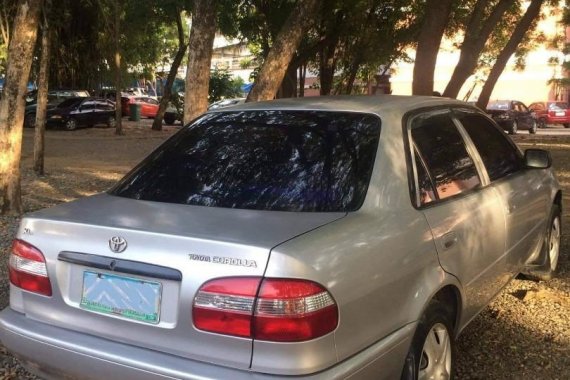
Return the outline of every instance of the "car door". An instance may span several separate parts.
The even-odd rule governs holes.
[[[88,125],[92,124],[93,113],[95,106],[94,100],[90,99],[82,102],[77,109],[74,117],[77,121],[79,125]]]
[[[530,111],[523,103],[519,102],[515,102],[516,111],[517,115],[517,119],[519,124],[521,128],[526,129],[531,129],[533,125],[534,121],[534,117],[532,115]]]
[[[446,109],[418,114],[408,123],[409,135],[413,148],[415,172],[420,190],[419,205],[431,229],[440,263],[444,270],[458,278],[463,287],[465,312],[462,317],[463,322],[467,321],[489,302],[492,297],[505,285],[509,278],[506,267],[505,250],[505,216],[501,201],[496,191],[488,186],[488,179],[480,160],[473,151],[473,146],[466,142],[465,132],[460,130],[451,117],[451,110]]]
[[[490,187],[495,189],[501,199],[506,216],[506,240],[507,264],[512,275],[517,275],[528,259],[539,247],[547,218],[549,195],[548,189],[543,186],[543,182],[540,172],[535,170],[525,169],[522,154],[507,136],[488,118],[474,111],[466,110],[456,110],[455,114],[458,120],[466,131],[477,149],[484,164],[490,180]]]

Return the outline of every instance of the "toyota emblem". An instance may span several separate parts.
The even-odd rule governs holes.
[[[116,237],[112,237],[109,241],[109,246],[111,250],[112,251],[116,253],[121,253],[125,251],[127,247],[127,242],[123,237],[115,236]]]

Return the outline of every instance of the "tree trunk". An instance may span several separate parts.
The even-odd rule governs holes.
[[[442,96],[456,98],[465,82],[473,73],[476,69],[478,60],[485,45],[489,37],[500,20],[509,7],[514,4],[515,0],[501,0],[495,7],[487,19],[482,22],[483,12],[484,8],[489,5],[489,0],[479,0],[476,4],[469,23],[466,29],[464,40],[462,44],[459,61],[455,68],[451,78]]]
[[[115,131],[115,135],[125,135],[122,126],[122,114],[121,91],[122,86],[121,73],[121,63],[120,40],[120,26],[121,12],[120,1],[115,2],[114,32],[114,46],[115,50],[114,55],[115,76],[114,80],[115,84],[115,91],[116,95],[115,100],[115,105],[116,109],[115,116],[116,126]]]
[[[525,35],[532,25],[534,21],[540,14],[540,10],[544,0],[531,0],[530,4],[522,18],[516,26],[509,40],[506,45],[500,53],[495,63],[492,68],[488,77],[481,91],[477,104],[480,109],[486,109],[488,103],[493,90],[499,78],[507,64],[509,59],[515,52]]]
[[[160,102],[159,108],[152,125],[152,130],[160,131],[162,128],[163,118],[170,101],[173,84],[177,74],[179,67],[186,52],[187,46],[185,42],[182,20],[182,12],[177,9],[177,17],[176,19],[178,35],[178,49],[171,66],[163,92],[163,95]]]
[[[290,65],[286,72],[286,74],[280,87],[277,98],[290,98],[297,97],[297,67]]]
[[[213,42],[215,38],[217,13],[219,0],[196,0],[192,20],[192,26],[190,34],[189,49],[189,54],[186,78],[184,108],[184,124],[186,124],[207,110],[208,102],[210,71],[211,59],[213,51]]]
[[[20,174],[20,166],[23,125],[25,106],[25,96],[36,40],[42,0],[20,0],[14,24],[8,53],[8,64],[3,95],[0,101],[0,195],[2,199],[2,214],[22,214]]]
[[[317,11],[320,0],[306,0],[299,1],[291,13],[278,34],[261,69],[252,89],[248,95],[246,102],[266,100],[270,100],[274,98],[299,45],[305,32],[313,22]]]
[[[299,97],[303,97],[305,96],[305,92],[306,72],[306,64],[302,64],[299,68]]]
[[[434,75],[437,57],[445,29],[449,21],[453,0],[427,0],[425,6],[426,12],[424,21],[418,37],[418,43],[413,72],[412,93],[415,95],[432,95],[434,88]]]
[[[51,31],[49,23],[51,4],[51,0],[45,0],[44,6],[42,10],[43,15],[42,19],[41,36],[41,51],[37,99],[36,120],[34,138],[34,160],[33,169],[37,175],[44,175],[44,169],[45,135],[45,128],[47,112],[49,69]]]

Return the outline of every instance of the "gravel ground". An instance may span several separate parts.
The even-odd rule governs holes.
[[[465,330],[458,340],[456,379],[570,379],[570,256],[570,239],[566,231],[570,225],[570,214],[565,207],[563,213],[563,232],[561,249],[560,272],[556,279],[546,282],[537,282],[516,278]],[[23,154],[23,197],[25,210],[30,211],[100,192],[108,188],[128,170],[160,143],[177,131],[177,127],[167,127],[161,132],[150,131],[150,121],[145,120],[139,123],[125,123],[126,136],[114,136],[112,130],[95,128],[71,132],[47,131],[46,176],[37,178],[31,170],[32,131],[25,130]],[[553,155],[555,169],[565,192],[564,201],[567,206],[570,195],[570,137],[558,137],[518,135],[514,139],[522,148],[535,147],[549,149]],[[0,256],[4,262],[0,264],[0,310],[8,305],[8,284],[5,261],[7,257],[10,243],[17,227],[18,218],[0,217]],[[16,360],[0,345],[0,379],[34,379],[19,366]]]

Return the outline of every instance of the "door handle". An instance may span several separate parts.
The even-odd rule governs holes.
[[[448,250],[452,248],[457,244],[458,240],[457,234],[453,231],[452,231],[443,235],[440,239],[443,250]]]

